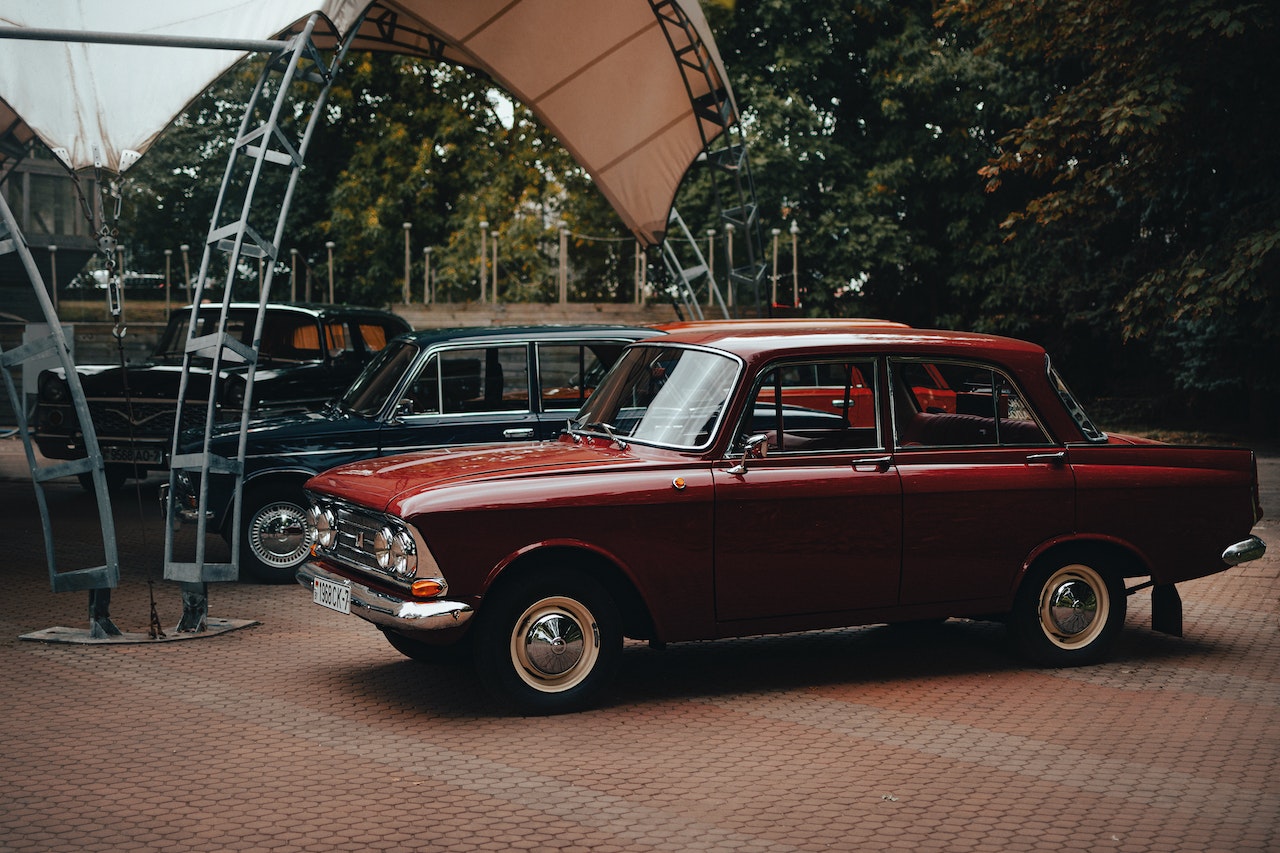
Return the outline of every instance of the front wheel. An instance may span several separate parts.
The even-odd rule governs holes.
[[[1024,656],[1038,664],[1057,667],[1085,665],[1095,663],[1106,655],[1123,625],[1126,613],[1126,598],[1121,579],[1117,573],[1083,561],[1068,560],[1047,563],[1032,568],[1016,596],[1011,626],[1019,649]]]
[[[260,582],[281,584],[294,582],[297,569],[308,557],[313,538],[307,523],[306,509],[301,487],[282,484],[269,484],[246,490],[243,502],[244,509],[241,528],[241,566],[249,576]]]
[[[494,591],[475,624],[475,657],[479,679],[495,697],[528,714],[553,714],[579,710],[588,705],[608,683],[620,662],[622,639],[619,614],[615,602],[598,582],[584,574],[567,570],[528,575]]]

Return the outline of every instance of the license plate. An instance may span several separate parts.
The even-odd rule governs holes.
[[[312,585],[314,603],[343,614],[350,614],[350,582],[336,582],[320,578],[315,578]]]
[[[153,463],[160,464],[164,451],[158,447],[142,447],[132,448],[125,446],[108,446],[103,448],[104,459],[108,461]]]

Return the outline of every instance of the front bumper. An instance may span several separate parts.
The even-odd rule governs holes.
[[[309,590],[317,578],[350,585],[351,614],[383,627],[412,631],[435,630],[458,627],[466,623],[474,613],[471,606],[461,602],[437,599],[422,601],[401,597],[368,587],[343,575],[332,572],[315,562],[306,562],[297,573],[297,581]]]
[[[1222,558],[1228,565],[1235,566],[1260,558],[1265,554],[1266,546],[1264,542],[1254,534],[1246,539],[1231,546],[1224,550]]]

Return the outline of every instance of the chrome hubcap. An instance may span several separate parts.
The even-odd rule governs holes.
[[[1082,580],[1074,579],[1060,584],[1049,593],[1048,609],[1051,621],[1058,631],[1065,636],[1073,636],[1083,633],[1092,625],[1097,616],[1098,606],[1097,597],[1092,587]]]
[[[289,568],[302,562],[309,552],[312,540],[302,508],[290,503],[281,502],[264,507],[256,513],[250,521],[248,534],[249,544],[254,555],[259,561],[267,565],[280,568]]]
[[[562,614],[551,614],[538,619],[530,628],[525,637],[525,653],[529,663],[539,671],[548,675],[560,675],[572,668],[583,658],[584,640],[581,627],[572,619]]]

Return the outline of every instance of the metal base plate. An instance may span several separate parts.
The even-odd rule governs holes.
[[[94,638],[87,628],[53,627],[21,635],[19,639],[39,642],[104,645],[141,644],[160,643],[199,639],[215,636],[236,630],[261,624],[253,620],[221,619],[209,617],[206,621],[206,630],[199,632],[178,632],[176,627],[166,632],[166,637],[153,638],[146,633],[124,632],[118,635]]]

